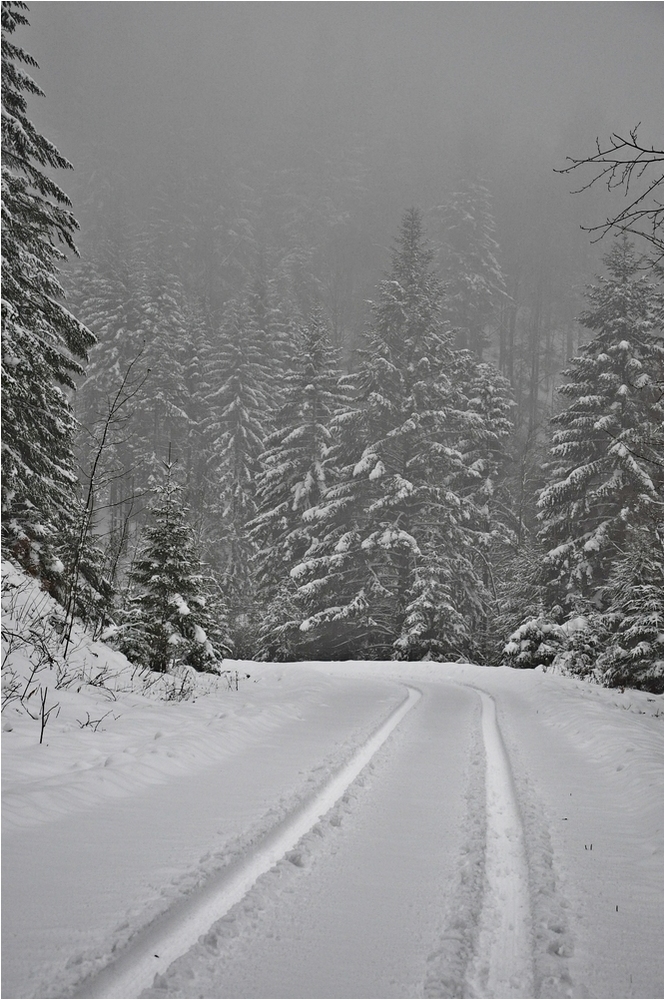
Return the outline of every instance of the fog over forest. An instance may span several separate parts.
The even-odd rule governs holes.
[[[47,99],[35,103],[33,115],[77,169],[67,186],[77,208],[90,175],[101,168],[113,173],[122,198],[139,210],[147,208],[157,184],[203,173],[226,185],[241,181],[279,189],[279,171],[298,170],[310,186],[327,181],[343,203],[351,163],[359,169],[363,192],[362,210],[380,232],[392,234],[404,207],[413,204],[425,210],[441,202],[457,178],[470,172],[489,181],[501,223],[516,230],[518,214],[527,230],[594,211],[589,203],[570,203],[567,182],[550,171],[614,130],[623,135],[640,121],[644,135],[657,146],[662,132],[661,42],[663,9],[659,3],[163,3],[37,3],[31,5],[30,50],[40,64],[38,77]]]
[[[518,655],[507,640],[528,622],[549,623],[565,647],[567,621],[584,622],[587,638],[572,658],[583,674],[604,650],[604,676],[619,684],[638,638],[616,652],[616,623],[588,624],[615,608],[626,579],[644,581],[644,567],[626,567],[627,552],[663,546],[652,516],[663,486],[617,467],[614,452],[558,453],[550,418],[572,404],[559,387],[579,380],[568,365],[603,330],[608,307],[597,275],[640,289],[632,329],[658,328],[659,275],[648,240],[584,231],[621,212],[626,192],[596,184],[574,195],[599,172],[591,165],[565,175],[556,171],[635,129],[646,148],[662,149],[662,3],[63,3],[35,2],[12,38],[40,64],[33,74],[46,96],[28,98],[28,117],[74,166],[55,178],[72,200],[80,255],[61,267],[69,310],[97,337],[70,401],[79,426],[73,439],[85,520],[74,549],[75,582],[63,584],[66,604],[111,630],[125,652],[165,670],[168,657],[151,661],[136,616],[149,580],[146,534],[161,502],[188,511],[184,528],[216,596],[200,626],[226,655],[281,658],[444,657],[494,662]],[[605,482],[601,511],[582,514],[561,484],[570,482],[576,463]],[[620,482],[621,496],[608,514],[607,484]],[[109,401],[120,391],[122,416],[109,422]],[[639,366],[656,356],[640,339]],[[639,668],[653,679],[653,649]],[[592,356],[614,357],[606,344]],[[658,424],[649,398],[649,427]],[[647,434],[650,457],[659,443]],[[658,361],[648,384],[658,384]]]
[[[491,195],[503,270],[512,277],[531,268],[564,273],[574,315],[584,283],[598,271],[604,246],[593,248],[578,227],[614,212],[600,187],[573,199],[576,179],[555,174],[569,156],[591,155],[596,137],[625,134],[641,121],[640,134],[649,145],[662,146],[662,5],[655,3],[121,3],[37,3],[32,6],[30,41],[46,98],[32,103],[35,120],[76,168],[65,184],[82,228],[79,242],[84,254],[98,227],[123,218],[148,218],[157,203],[174,227],[195,198],[204,216],[223,206],[223,224],[238,234],[220,256],[235,259],[252,254],[248,240],[268,247],[303,240],[291,232],[296,216],[320,255],[331,256],[346,294],[338,324],[352,345],[367,319],[364,304],[387,266],[391,243],[403,211],[414,205],[425,213],[445,202],[462,178],[482,179]],[[224,274],[209,294],[225,301]]]

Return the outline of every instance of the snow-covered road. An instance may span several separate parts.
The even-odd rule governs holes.
[[[444,686],[423,692],[424,696],[342,799],[284,861],[257,882],[255,889],[159,980],[159,989],[146,991],[143,996],[284,997],[418,997],[429,974],[428,957],[437,950],[446,931],[445,910],[457,891],[458,864],[472,825],[464,800],[471,770],[481,769],[482,752],[477,738],[478,700],[471,692]]]
[[[83,776],[79,765],[24,782],[5,781],[3,996],[286,997],[661,997],[662,987],[662,698],[608,691],[540,673],[455,665],[351,663],[252,667],[254,687],[221,714],[215,698],[164,709],[125,730],[136,766],[127,774],[120,753],[101,759],[118,733],[99,734],[100,767]],[[165,755],[156,777],[149,773],[157,724]],[[169,754],[180,768],[188,773],[168,773]],[[227,890],[237,875],[236,895]]]

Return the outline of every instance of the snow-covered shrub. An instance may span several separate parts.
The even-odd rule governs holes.
[[[563,627],[547,620],[543,615],[525,622],[511,634],[504,650],[503,662],[510,666],[521,669],[532,669],[538,666],[548,667],[563,650],[567,637]]]
[[[551,665],[553,672],[569,675],[598,679],[596,666],[599,654],[602,649],[603,635],[604,630],[600,616],[592,615],[588,617],[579,616],[570,619],[561,626],[563,647],[556,655]]]
[[[102,634],[102,640],[118,650],[132,662],[148,667],[150,655],[148,641],[143,625],[143,616],[139,598],[135,597],[128,597],[122,608],[118,609],[114,625],[106,629]]]
[[[614,644],[599,658],[598,665],[599,674],[603,684],[608,687],[630,687],[659,694],[663,693],[664,664],[662,650],[662,632],[654,644],[644,640],[628,650],[618,643]]]

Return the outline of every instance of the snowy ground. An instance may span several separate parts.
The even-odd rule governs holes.
[[[662,698],[633,692],[614,692],[543,673],[463,665],[376,663],[271,665],[237,664],[238,680],[199,678],[189,700],[178,701],[171,681],[147,682],[117,654],[77,633],[69,661],[41,662],[28,691],[21,685],[3,710],[3,996],[292,997],[662,997]],[[6,576],[5,627],[18,634],[54,613],[52,604],[10,571]],[[35,647],[16,641],[6,665],[27,681]],[[55,705],[39,745],[39,704],[46,688],[45,708]]]

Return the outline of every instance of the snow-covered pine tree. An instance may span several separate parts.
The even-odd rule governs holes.
[[[284,374],[283,389],[284,401],[273,417],[274,430],[266,437],[265,450],[260,459],[262,468],[257,478],[256,499],[258,513],[252,525],[252,535],[260,547],[257,562],[259,587],[265,593],[273,592],[295,562],[299,561],[309,543],[303,527],[302,513],[320,502],[332,480],[331,472],[332,418],[348,404],[349,391],[339,384],[341,376],[338,352],[331,347],[321,313],[316,311],[307,324],[300,327],[295,338],[293,368]]]
[[[467,553],[474,572],[467,580],[482,580],[482,588],[466,598],[459,593],[456,603],[460,609],[474,605],[479,597],[482,606],[473,613],[476,650],[485,662],[495,662],[500,649],[495,623],[503,610],[502,573],[515,543],[515,535],[510,525],[510,514],[501,498],[501,491],[508,464],[507,443],[512,431],[511,414],[515,404],[509,383],[491,363],[478,361],[469,351],[458,351],[450,380],[463,390],[458,396],[460,407],[450,413],[449,434],[456,433],[456,446],[461,455],[464,469],[455,479],[455,490],[465,502],[465,533],[469,540]]]
[[[506,283],[499,260],[499,246],[495,237],[496,229],[491,206],[490,192],[482,181],[467,178],[461,182],[445,203],[434,210],[434,234],[440,246],[441,270],[446,294],[443,305],[443,316],[456,330],[457,346],[470,349],[481,358],[487,341],[486,328],[496,322],[501,303],[507,298]]]
[[[265,357],[270,363],[272,382],[271,392],[278,398],[281,391],[282,371],[290,362],[294,351],[295,311],[288,308],[278,292],[279,274],[275,273],[270,254],[261,246],[257,251],[257,259],[247,294],[247,306],[249,313],[263,343],[266,353]]]
[[[582,315],[581,323],[596,335],[582,348],[565,375],[569,381],[558,390],[570,404],[553,418],[554,432],[550,482],[540,494],[541,539],[548,549],[543,568],[554,602],[575,609],[577,600],[590,600],[603,609],[603,591],[617,562],[626,553],[631,528],[649,532],[656,549],[662,524],[663,472],[663,329],[661,296],[650,275],[643,270],[631,244],[625,238],[617,242],[605,259],[609,275],[587,291],[591,308]]]
[[[217,599],[217,616],[213,617],[208,606],[211,592],[205,581],[181,487],[174,474],[174,464],[170,459],[164,464],[164,482],[154,489],[154,499],[140,550],[130,574],[130,579],[137,591],[130,600],[124,624],[118,636],[119,645],[129,656],[146,663],[151,669],[164,672],[181,663],[188,664],[200,670],[215,670],[229,649],[228,641],[224,634],[224,615]]]
[[[58,532],[70,529],[78,495],[72,448],[74,420],[66,391],[72,390],[95,337],[62,303],[64,296],[57,267],[65,257],[61,245],[75,254],[74,234],[78,227],[68,198],[48,174],[53,169],[71,169],[71,165],[28,119],[26,95],[42,95],[42,91],[22,67],[37,67],[35,60],[10,39],[17,28],[28,24],[25,3],[2,2],[2,375],[3,405],[2,475],[3,545],[32,572],[40,573],[59,593],[62,566],[53,549]]]
[[[219,336],[219,342],[211,346],[205,379],[210,388],[208,399],[209,413],[205,430],[211,457],[211,480],[218,496],[211,504],[210,544],[212,561],[228,600],[233,621],[238,627],[236,643],[239,655],[251,655],[251,651],[243,646],[242,632],[251,642],[253,635],[250,623],[255,612],[253,559],[256,552],[256,544],[250,535],[248,524],[256,515],[256,480],[271,416],[270,377],[263,335],[245,302],[231,302],[226,307]]]
[[[608,584],[603,593],[607,609],[598,623],[604,647],[597,661],[596,670],[602,682],[610,686],[630,686],[658,693],[663,693],[663,540],[662,525],[629,527],[623,551],[613,566]]]
[[[418,658],[428,655],[471,655],[474,615],[482,609],[482,586],[469,555],[473,537],[467,529],[473,505],[455,490],[470,472],[457,445],[469,417],[466,395],[451,380],[458,358],[440,321],[441,289],[433,269],[433,250],[424,242],[420,214],[414,209],[405,213],[389,276],[380,285],[373,326],[357,372],[350,380],[356,391],[355,405],[338,419],[343,464],[340,482],[330,489],[321,503],[304,513],[314,539],[302,562],[291,570],[310,612],[300,626],[319,657],[356,656]]]
[[[303,519],[304,512],[319,504],[334,478],[333,438],[331,428],[333,418],[348,406],[349,392],[340,384],[339,355],[329,344],[327,331],[320,312],[315,310],[308,322],[300,327],[296,334],[292,367],[283,377],[283,403],[274,415],[274,429],[266,438],[266,449],[261,458],[262,469],[257,478],[256,498],[258,513],[252,525],[252,536],[258,547],[256,561],[259,598],[267,606],[267,627],[261,629],[274,657],[280,643],[275,641],[275,635],[294,613],[295,585],[289,575],[291,568],[302,558],[310,543],[309,533]]]

